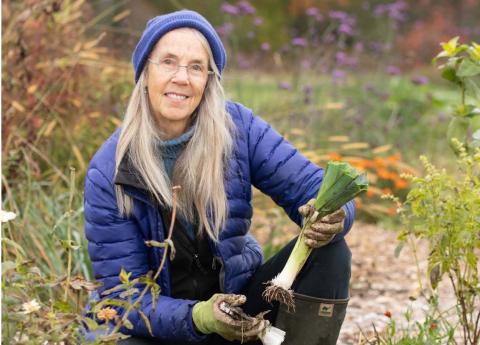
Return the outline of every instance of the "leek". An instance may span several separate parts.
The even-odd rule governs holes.
[[[286,332],[280,329],[270,325],[268,325],[262,334],[259,335],[259,339],[261,340],[263,345],[278,345],[282,344],[285,338],[285,336]]]
[[[275,300],[287,305],[288,308],[295,308],[294,304],[293,293],[291,287],[295,279],[310,255],[312,249],[305,244],[304,239],[304,232],[312,223],[321,218],[336,211],[346,203],[361,193],[367,190],[368,186],[367,178],[365,173],[361,173],[345,162],[334,162],[330,161],[327,165],[321,186],[313,206],[315,211],[311,216],[304,220],[304,224],[301,232],[283,270],[270,282],[263,293],[264,298],[269,302]]]

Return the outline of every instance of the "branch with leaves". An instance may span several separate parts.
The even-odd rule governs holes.
[[[447,136],[449,143],[454,151],[458,154],[457,146],[451,143],[451,139],[456,138],[466,146],[467,150],[472,150],[477,147],[480,147],[480,106],[479,102],[480,98],[480,45],[474,42],[470,45],[458,43],[459,38],[458,36],[445,43],[441,43],[443,50],[432,60],[436,64],[439,60],[446,61],[437,67],[441,70],[441,76],[445,79],[460,87],[460,102],[456,105],[454,113],[449,125]]]
[[[133,311],[137,312],[145,323],[149,332],[152,337],[154,336],[150,322],[145,314],[140,309],[141,303],[145,295],[150,292],[152,299],[152,306],[154,310],[161,291],[160,287],[156,282],[166,262],[168,253],[170,252],[170,261],[174,259],[176,251],[172,239],[172,235],[175,223],[177,206],[177,194],[181,187],[179,186],[173,186],[172,213],[167,238],[162,242],[151,240],[145,241],[146,247],[155,247],[164,248],[163,255],[159,266],[154,275],[152,270],[144,276],[130,280],[131,272],[129,273],[122,269],[119,276],[121,284],[103,292],[102,295],[107,296],[113,293],[120,292],[117,298],[106,298],[97,303],[92,309],[92,313],[96,315],[97,319],[103,321],[114,321],[115,327],[105,335],[99,337],[100,343],[116,341],[128,338],[129,336],[121,333],[120,330],[123,326],[128,329],[134,328],[128,318]],[[94,319],[85,320],[90,331],[94,331],[100,328]],[[125,310],[121,317],[117,314],[116,310],[112,307],[124,308]],[[145,285],[141,292],[138,286],[140,285]]]

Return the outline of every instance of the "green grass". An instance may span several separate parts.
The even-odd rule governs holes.
[[[331,144],[326,138],[336,135],[347,135],[353,141],[367,142],[373,147],[388,144],[393,145],[405,159],[419,167],[418,157],[421,153],[431,155],[436,163],[445,164],[454,157],[450,152],[444,139],[449,119],[450,110],[447,105],[458,96],[454,92],[437,85],[413,85],[408,77],[386,77],[380,78],[370,74],[358,75],[348,79],[342,85],[332,86],[332,81],[327,77],[311,79],[307,77],[291,81],[287,77],[239,73],[225,77],[225,83],[228,97],[244,104],[269,122],[284,135],[292,128],[300,128],[306,131],[302,140],[308,149],[328,149]],[[303,87],[308,84],[313,88],[310,104],[305,104]],[[291,82],[292,90],[283,90],[278,87],[278,82],[287,80]],[[341,104],[341,109],[334,109],[336,104]]]

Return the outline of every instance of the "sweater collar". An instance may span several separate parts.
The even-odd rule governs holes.
[[[157,146],[160,152],[168,157],[172,158],[176,158],[178,151],[182,149],[186,145],[193,135],[195,128],[195,124],[193,124],[188,130],[179,136],[175,138],[166,141],[158,140],[157,142]]]

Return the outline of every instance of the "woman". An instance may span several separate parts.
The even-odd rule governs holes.
[[[313,224],[306,234],[307,245],[316,248],[294,285],[297,313],[289,314],[277,305],[270,305],[262,299],[263,284],[281,271],[293,246],[293,240],[270,260],[262,264],[262,249],[248,232],[252,215],[251,196],[252,185],[268,195],[300,226],[303,219],[298,208],[316,196],[324,171],[307,160],[265,122],[239,103],[225,102],[221,79],[226,60],[224,46],[210,23],[196,12],[184,10],[153,18],[149,22],[133,53],[133,63],[136,83],[130,99],[123,124],[104,144],[92,159],[85,181],[85,229],[96,279],[103,283],[100,293],[120,284],[119,275],[122,268],[136,278],[158,269],[164,248],[146,246],[145,240],[163,241],[166,237],[172,211],[172,186],[179,185],[176,223],[172,237],[176,252],[175,259],[167,261],[158,279],[162,293],[153,309],[150,293],[142,299],[142,311],[149,319],[154,335],[153,339],[139,313],[133,312],[129,317],[134,327],[128,332],[133,336],[123,344],[165,344],[178,343],[228,344],[232,341],[255,340],[268,322],[259,322],[244,330],[218,310],[221,300],[240,306],[251,315],[271,309],[265,318],[289,331],[286,338],[293,344],[335,344],[345,312],[350,274],[350,252],[343,238],[353,223],[354,208],[352,203]],[[319,307],[328,309],[326,315],[318,315]],[[300,209],[309,213],[308,205]]]

